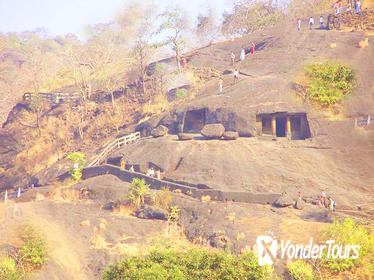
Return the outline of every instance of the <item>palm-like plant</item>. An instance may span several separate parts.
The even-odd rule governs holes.
[[[144,179],[142,179],[134,178],[131,183],[130,188],[127,195],[128,198],[134,206],[138,208],[141,204],[144,204],[144,196],[150,193],[149,189],[150,187],[151,186],[146,184]]]

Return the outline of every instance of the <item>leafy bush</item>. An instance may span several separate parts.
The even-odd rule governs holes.
[[[28,226],[25,230],[23,236],[24,243],[19,253],[21,263],[22,263],[26,270],[31,271],[36,269],[40,269],[47,259],[47,250],[45,241],[35,230]]]
[[[5,280],[18,280],[23,278],[23,274],[17,268],[15,260],[9,257],[5,256],[0,256],[0,279]]]
[[[185,97],[187,94],[187,90],[185,89],[178,89],[176,92],[176,97],[179,99]]]
[[[79,181],[82,176],[82,170],[86,161],[85,156],[84,154],[79,152],[74,152],[76,153],[72,153],[67,156],[67,160],[71,163],[71,167],[69,172],[73,179],[77,181],[78,179]]]
[[[313,280],[314,278],[314,273],[312,265],[300,260],[298,260],[290,264],[288,268],[291,279],[298,280]]]
[[[167,209],[172,199],[172,196],[170,190],[167,188],[162,188],[161,190],[156,192],[153,196],[153,201],[155,206],[165,209]]]
[[[144,204],[144,199],[145,195],[150,193],[149,189],[150,185],[145,184],[145,180],[143,179],[134,178],[131,183],[130,188],[127,194],[127,198],[131,201],[131,204],[137,208],[142,204]]]
[[[306,73],[310,80],[310,84],[307,90],[307,95],[309,99],[325,107],[335,104],[341,101],[345,96],[349,94],[354,86],[354,73],[352,69],[340,63],[327,62],[325,63],[312,63],[307,65],[305,69]]]
[[[160,250],[152,251],[148,256],[132,257],[126,258],[113,265],[106,269],[103,275],[103,280],[132,279],[150,279],[154,280],[175,279],[189,279],[193,280],[208,279],[254,280],[261,279],[273,279],[272,274],[273,272],[270,266],[258,266],[258,260],[253,253],[245,254],[238,256],[199,249],[193,249],[186,252],[178,252],[170,250]]]
[[[177,222],[179,220],[179,216],[180,208],[177,206],[175,205],[170,207],[169,212],[168,220],[171,221]]]
[[[363,226],[357,225],[352,219],[348,218],[343,221],[336,221],[326,229],[325,234],[326,240],[335,240],[336,244],[343,245],[359,245],[359,256],[356,260],[351,258],[341,259],[327,258],[327,254],[323,254],[320,264],[324,268],[335,273],[349,270],[358,269],[365,266],[365,270],[369,273],[371,277],[374,277],[374,236],[366,229]]]

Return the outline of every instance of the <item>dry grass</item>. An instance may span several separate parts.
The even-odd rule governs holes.
[[[79,190],[77,190],[70,187],[76,183],[73,179],[70,179],[70,178],[65,180],[65,181],[61,183],[59,182],[55,182],[51,189],[49,196],[49,198],[55,201],[70,203],[72,202],[76,202],[80,200],[80,194]]]
[[[130,217],[132,216],[132,214],[135,210],[135,208],[133,206],[129,205],[122,205],[122,204],[117,207],[115,207],[111,213],[111,215],[115,216]]]
[[[171,103],[167,100],[167,96],[164,94],[157,94],[149,103],[145,104],[142,110],[143,110],[143,114],[151,114],[151,115],[155,114],[159,114],[169,109],[171,105]]]

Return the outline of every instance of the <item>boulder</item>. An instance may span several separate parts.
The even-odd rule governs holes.
[[[299,210],[300,210],[304,209],[305,205],[306,204],[304,200],[300,199],[298,199],[295,204],[295,208]]]
[[[232,246],[232,243],[230,239],[230,238],[227,237],[224,231],[218,231],[214,233],[209,237],[209,242],[212,247],[224,249],[233,247]]]
[[[239,133],[234,131],[226,131],[225,133],[224,131],[223,138],[225,140],[234,140],[238,139],[239,135]]]
[[[162,125],[159,126],[152,130],[151,135],[154,137],[161,137],[167,135],[168,131],[168,128]]]
[[[135,212],[135,214],[138,218],[147,219],[152,219],[167,220],[168,218],[168,213],[166,210],[157,207],[144,205],[140,209]]]
[[[221,124],[206,124],[201,131],[201,134],[205,137],[209,138],[210,139],[218,139],[222,137],[225,131],[225,129],[223,125]]]
[[[292,196],[291,196],[285,192],[284,191],[274,204],[279,207],[286,207],[290,206],[294,204],[294,200]]]
[[[192,135],[194,134],[179,133],[178,135],[178,139],[182,141],[191,140],[192,140],[194,136]]]

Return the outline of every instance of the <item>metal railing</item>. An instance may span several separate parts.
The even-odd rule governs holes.
[[[23,97],[24,101],[30,101],[35,98],[40,98],[54,104],[57,104],[61,102],[67,102],[65,103],[73,102],[77,102],[81,100],[81,96],[79,92],[67,93],[55,92],[51,92],[53,93],[36,93],[38,94],[30,93],[25,93]]]
[[[117,138],[108,144],[105,144],[103,150],[93,161],[88,164],[88,167],[99,165],[110,153],[116,149],[119,149],[121,146],[126,145],[133,143],[138,139],[140,138],[140,132],[136,132],[119,138]]]
[[[361,120],[358,120],[356,117],[354,121],[354,125],[355,129],[357,127],[363,127],[368,126],[371,122],[371,117],[369,114],[365,119]]]

